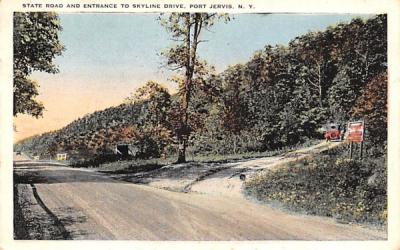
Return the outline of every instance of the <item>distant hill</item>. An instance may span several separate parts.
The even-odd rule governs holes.
[[[73,161],[85,156],[86,157],[101,153],[104,154],[113,152],[115,145],[129,139],[133,134],[128,132],[132,130],[132,125],[139,124],[141,120],[140,115],[141,105],[122,104],[116,107],[111,107],[101,111],[97,111],[76,120],[61,129],[35,136],[19,141],[15,146],[15,150],[21,150],[33,155],[38,155],[42,158],[53,158],[57,152],[67,152]]]

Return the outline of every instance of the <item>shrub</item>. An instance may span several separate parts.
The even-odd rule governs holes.
[[[245,193],[262,201],[277,201],[289,209],[316,215],[329,216],[346,221],[362,222],[382,225],[386,224],[387,214],[386,178],[387,174],[385,157],[375,158],[367,157],[361,161],[347,158],[344,147],[318,155],[311,159],[305,159],[299,162],[290,164],[274,171],[265,172],[245,182],[244,189]]]

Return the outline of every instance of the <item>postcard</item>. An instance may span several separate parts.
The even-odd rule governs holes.
[[[360,249],[399,249],[399,150],[397,124],[400,120],[397,94],[399,90],[399,2],[350,1],[345,3],[310,1],[207,1],[203,2],[185,1],[5,1],[0,3],[1,36],[6,38],[1,46],[1,162],[1,221],[0,247],[6,249],[41,249],[95,247],[101,249],[140,248],[293,249],[345,248]]]

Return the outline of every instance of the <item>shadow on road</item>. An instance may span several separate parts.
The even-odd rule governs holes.
[[[45,167],[41,167],[24,164],[19,164],[21,165],[14,166],[14,184],[38,184],[45,183],[50,184],[59,183],[82,182],[114,182],[114,180],[108,178],[102,174],[94,172],[86,171],[81,171],[74,169],[63,168],[52,166],[46,165]]]
[[[83,211],[81,211],[73,207],[65,207],[63,208],[57,209],[54,213],[57,215],[60,222],[64,227],[68,228],[68,232],[71,239],[82,239],[80,238],[86,239],[89,234],[87,231],[78,229],[77,223],[78,224],[82,224],[86,222],[87,222],[87,216],[84,215]],[[70,229],[73,228],[75,229]]]
[[[24,161],[19,161],[14,163],[15,166],[23,166],[28,167],[43,166],[43,165],[50,166],[63,166],[63,165],[59,163],[45,162],[40,162]]]
[[[32,189],[27,189],[27,186],[21,187],[14,185],[14,240],[59,240],[82,239],[86,238],[89,234],[87,231],[79,229],[79,224],[83,224],[87,221],[87,217],[84,214],[84,212],[72,207],[62,207],[53,211],[50,210],[43,202],[34,185],[30,185]],[[18,191],[22,188],[22,192]]]

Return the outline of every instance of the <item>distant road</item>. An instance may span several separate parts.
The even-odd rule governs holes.
[[[240,197],[231,197],[207,194],[173,192],[115,180],[103,174],[83,169],[79,169],[33,161],[22,155],[15,156],[14,176],[18,202],[15,213],[23,221],[19,224],[17,237],[44,239],[107,239],[130,240],[300,240],[344,240],[385,239],[386,233],[357,226],[336,223],[333,219],[311,216],[292,215],[270,207],[248,201]]]

